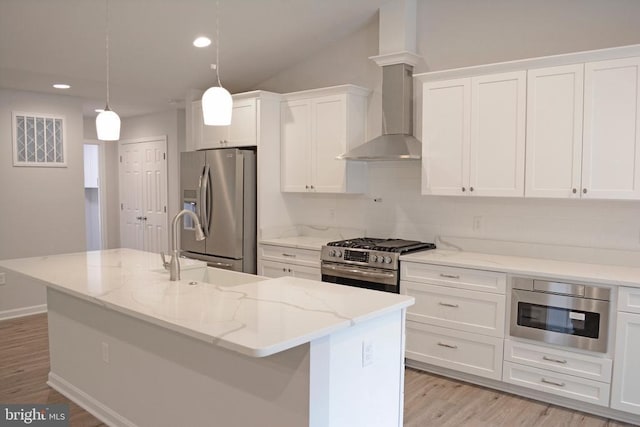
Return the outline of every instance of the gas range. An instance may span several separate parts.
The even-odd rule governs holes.
[[[435,244],[411,240],[372,238],[367,237],[331,242],[321,248],[321,264],[322,280],[328,282],[399,293],[399,257],[405,254],[425,250],[435,249]]]
[[[423,250],[435,249],[435,244],[410,240],[374,238],[366,237],[330,242],[322,248],[321,261],[339,262],[347,264],[370,266],[380,268],[397,270],[399,257],[400,255]]]

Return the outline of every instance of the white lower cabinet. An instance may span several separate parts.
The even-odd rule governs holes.
[[[406,358],[413,360],[480,376],[499,380],[501,376],[503,347],[503,339],[486,336],[444,328],[437,327],[407,320],[406,333]]]
[[[617,317],[614,374],[613,373],[611,408],[640,415],[640,314],[636,314],[640,295],[640,289],[621,288],[619,293],[618,308],[629,312],[618,312]]]
[[[475,333],[498,337],[504,337],[505,301],[504,295],[481,292],[411,282],[403,283],[404,293],[415,298],[415,304],[407,309],[407,319],[414,321]]]
[[[502,375],[503,341],[505,326],[505,289],[506,277],[504,273],[402,261],[401,266],[401,293],[414,297],[417,303],[407,309],[406,346],[406,358],[412,360],[483,377],[500,380]]]
[[[597,357],[581,353],[577,353],[510,340],[505,340],[505,352],[504,350],[505,361],[548,370],[554,372],[577,376],[584,378],[607,383],[610,383],[613,363],[613,360],[603,357]]]
[[[321,281],[320,258],[320,250],[314,250],[267,244],[258,244],[258,275],[275,278],[279,277],[288,276],[316,280]]]
[[[321,281],[321,275],[320,268],[309,267],[279,262],[263,261],[259,264],[258,275],[274,278],[288,276]]]
[[[504,370],[502,378],[505,382],[561,396],[602,406],[608,406],[609,402],[610,388],[610,384],[586,379],[570,375],[562,374],[544,369],[535,368],[530,366],[522,365],[509,362],[504,362]]]

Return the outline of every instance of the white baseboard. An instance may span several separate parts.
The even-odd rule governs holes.
[[[0,321],[5,320],[43,313],[47,312],[47,304],[39,305],[8,310],[0,311]]]
[[[49,372],[47,384],[54,389],[78,405],[101,421],[109,426],[126,427],[137,427],[137,425],[114,411],[110,408],[57,375],[53,372]]]

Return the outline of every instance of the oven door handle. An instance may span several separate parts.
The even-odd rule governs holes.
[[[373,272],[355,268],[344,267],[332,265],[325,265],[321,266],[323,270],[329,270],[346,274],[350,274],[356,278],[366,277],[376,279],[395,279],[395,273]],[[356,275],[359,277],[355,277]]]

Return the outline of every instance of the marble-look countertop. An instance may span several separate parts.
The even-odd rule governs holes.
[[[472,252],[435,249],[437,250],[418,252],[402,256],[400,260],[415,262],[502,272],[519,275],[538,276],[564,280],[597,283],[616,286],[640,287],[640,268],[602,264],[561,261],[538,258],[500,255]]]
[[[411,297],[290,277],[271,279],[239,273],[241,280],[230,280],[230,272],[206,267],[199,261],[181,259],[184,279],[172,283],[162,267],[159,255],[130,249],[107,250],[0,261],[0,267],[40,280],[47,286],[105,307],[252,357],[264,357],[283,351],[350,327],[356,324],[412,305],[415,300]],[[200,272],[209,274],[208,283],[199,281],[195,285],[189,284]]]
[[[272,245],[303,249],[320,251],[323,245],[333,240],[327,237],[307,236],[293,236],[289,237],[285,237],[265,239],[260,239],[259,244]]]

